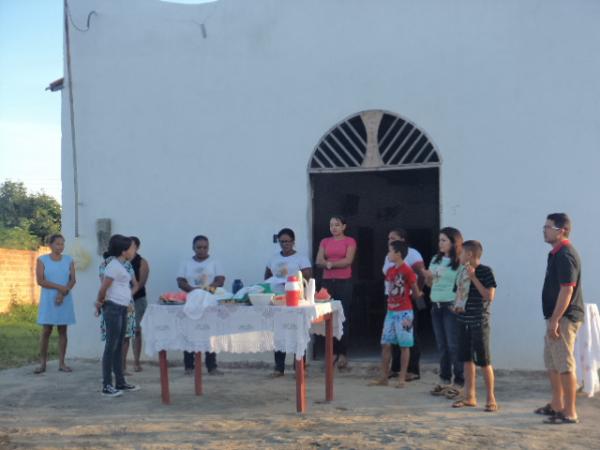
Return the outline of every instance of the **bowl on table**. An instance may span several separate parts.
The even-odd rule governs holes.
[[[270,293],[250,293],[249,296],[250,303],[255,306],[267,306],[272,304],[272,302],[274,294]]]

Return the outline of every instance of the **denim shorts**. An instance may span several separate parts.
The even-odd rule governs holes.
[[[388,311],[385,317],[381,339],[381,344],[385,345],[386,344],[397,345],[401,347],[412,347],[414,343],[413,325],[414,319],[413,310],[406,310],[404,311]]]

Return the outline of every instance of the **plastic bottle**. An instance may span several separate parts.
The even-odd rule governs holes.
[[[239,290],[243,288],[243,283],[240,279],[236,279],[233,281],[232,288],[232,293],[234,294],[238,292]]]

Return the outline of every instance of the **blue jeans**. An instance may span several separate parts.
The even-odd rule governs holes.
[[[125,384],[125,380],[122,368],[122,352],[127,322],[127,307],[109,301],[105,301],[103,308],[103,315],[106,326],[106,334],[105,347],[102,360],[103,386],[112,385],[112,374],[114,371],[116,385],[119,386]]]
[[[434,333],[440,357],[440,377],[444,382],[449,384],[452,380],[452,374],[454,374],[454,384],[462,386],[464,383],[464,377],[463,364],[458,361],[458,323],[456,314],[450,310],[453,302],[432,302],[431,314]]]

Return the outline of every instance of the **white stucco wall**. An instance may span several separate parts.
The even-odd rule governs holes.
[[[442,0],[302,0],[225,0],[197,6],[167,4],[152,0],[88,0],[71,4],[73,20],[81,26],[90,10],[96,10],[88,32],[71,31],[73,75],[79,166],[81,243],[95,254],[95,219],[112,218],[113,231],[142,237],[142,254],[150,260],[152,271],[148,287],[151,297],[175,288],[175,273],[182,258],[191,255],[191,238],[200,232],[211,237],[212,254],[222,260],[230,280],[260,280],[266,258],[272,253],[271,234],[284,225],[296,229],[299,250],[309,251],[310,208],[307,166],[314,146],[329,128],[351,114],[368,109],[384,109],[408,118],[428,133],[441,154],[441,224],[459,227],[467,238],[481,239],[485,248],[484,262],[494,267],[499,286],[493,312],[492,348],[496,366],[507,368],[542,368],[542,324],[540,294],[548,248],[542,241],[541,227],[548,212],[567,211],[575,222],[572,238],[584,262],[584,293],[587,301],[598,302],[600,293],[593,276],[600,270],[593,227],[600,219],[594,196],[600,186],[595,172],[600,164],[600,61],[596,55],[600,36],[600,2],[589,0],[464,0],[449,2]],[[70,353],[77,356],[97,356],[102,351],[91,306],[98,287],[96,255],[91,269],[77,273],[77,324],[71,330]],[[70,137],[66,88],[63,92],[63,228],[68,240],[73,238],[74,212]],[[193,21],[206,22],[207,39]]]

